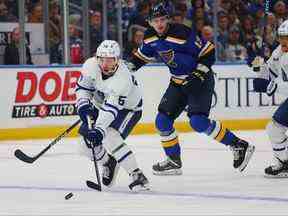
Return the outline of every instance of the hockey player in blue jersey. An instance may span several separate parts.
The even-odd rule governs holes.
[[[158,112],[155,123],[161,137],[161,142],[168,160],[154,164],[152,168],[155,175],[182,175],[181,151],[176,130],[173,125],[175,120],[183,111],[187,105],[188,116],[191,127],[197,132],[205,134],[225,145],[230,146],[234,156],[233,167],[242,171],[245,169],[254,151],[255,147],[249,144],[236,136],[219,121],[209,119],[212,97],[214,89],[214,77],[211,68],[215,60],[215,53],[213,44],[198,37],[194,31],[184,25],[170,23],[167,11],[161,3],[151,9],[149,17],[149,21],[150,27],[146,30],[143,43],[139,49],[135,53],[131,62],[135,70],[139,69],[143,65],[156,59],[160,60],[168,66],[171,76],[169,85],[158,107]]]

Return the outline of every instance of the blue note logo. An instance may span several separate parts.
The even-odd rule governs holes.
[[[174,68],[178,67],[177,66],[177,63],[175,62],[174,61],[175,54],[173,50],[171,49],[170,49],[166,51],[159,51],[158,53],[161,58],[167,66]]]

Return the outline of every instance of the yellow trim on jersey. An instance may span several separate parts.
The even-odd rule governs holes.
[[[214,49],[215,49],[214,43],[213,45],[211,42],[208,42],[208,47],[207,45],[203,48],[205,49],[202,49],[199,55],[200,57],[204,56],[208,53]]]
[[[187,80],[183,79],[174,77],[171,77],[171,80],[175,83],[179,85],[181,85]]]
[[[178,136],[173,139],[168,141],[161,141],[161,143],[164,148],[171,147],[179,143],[178,138]]]
[[[146,63],[148,63],[152,61],[146,58],[137,51],[133,53],[134,55]]]
[[[222,126],[224,125],[221,124],[221,128],[219,132],[215,138],[213,138],[219,142],[221,142],[223,139],[226,133],[226,128]]]
[[[182,39],[181,39],[169,36],[167,36],[165,40],[171,42],[179,44],[183,44],[187,41]]]
[[[201,44],[199,42],[195,41],[195,45],[200,49],[201,48]]]
[[[150,43],[159,39],[157,36],[154,36],[144,39],[144,43],[148,44],[149,43]]]

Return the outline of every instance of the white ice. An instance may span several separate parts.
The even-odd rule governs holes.
[[[88,189],[85,184],[86,180],[95,181],[95,173],[92,162],[84,157],[78,155],[78,139],[67,138],[53,146],[48,152],[32,164],[28,164],[18,160],[13,155],[15,149],[19,148],[28,154],[33,155],[41,151],[52,140],[26,141],[6,141],[0,143],[0,215],[288,215],[288,179],[268,179],[263,177],[263,171],[266,166],[270,165],[272,157],[271,148],[265,131],[243,131],[235,133],[256,145],[255,154],[244,172],[240,173],[232,168],[232,154],[228,148],[211,140],[204,136],[194,133],[180,134],[184,167],[182,176],[153,176],[151,172],[152,164],[165,157],[159,143],[159,137],[155,135],[130,136],[127,141],[135,153],[140,166],[151,182],[152,191],[135,194],[128,190],[129,178],[122,169],[116,183],[112,188],[106,188],[101,192]],[[70,192],[75,195],[69,200],[65,200],[64,196]]]

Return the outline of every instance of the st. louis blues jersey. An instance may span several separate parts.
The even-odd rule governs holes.
[[[280,94],[288,96],[288,53],[282,52],[280,44],[273,52],[271,56],[268,60],[266,64],[265,64],[261,67],[261,71],[258,73],[258,77],[270,80],[275,80],[277,83],[277,88],[276,92],[280,93]]]
[[[105,78],[102,74],[101,70],[97,61],[96,57],[91,57],[83,64],[82,71],[82,75],[79,79],[77,85],[76,93],[77,99],[76,106],[88,100],[95,104],[99,109],[99,114],[96,123],[95,127],[103,128],[104,132],[111,123],[117,116],[119,111],[123,109],[134,111],[141,110],[142,108],[142,94],[140,89],[135,78],[131,73],[127,67],[121,60],[117,69],[114,75]]]
[[[209,70],[215,61],[215,50],[214,45],[210,42],[203,39],[197,36],[196,33],[186,26],[181,24],[169,24],[168,29],[165,35],[161,36],[157,35],[156,31],[151,27],[150,27],[145,31],[144,40],[141,46],[134,54],[134,59],[133,57],[132,62],[136,67],[136,69],[149,62],[156,60],[160,60],[168,66],[171,74],[173,76],[181,78],[181,77],[185,77],[189,74],[199,66],[204,67]]]

